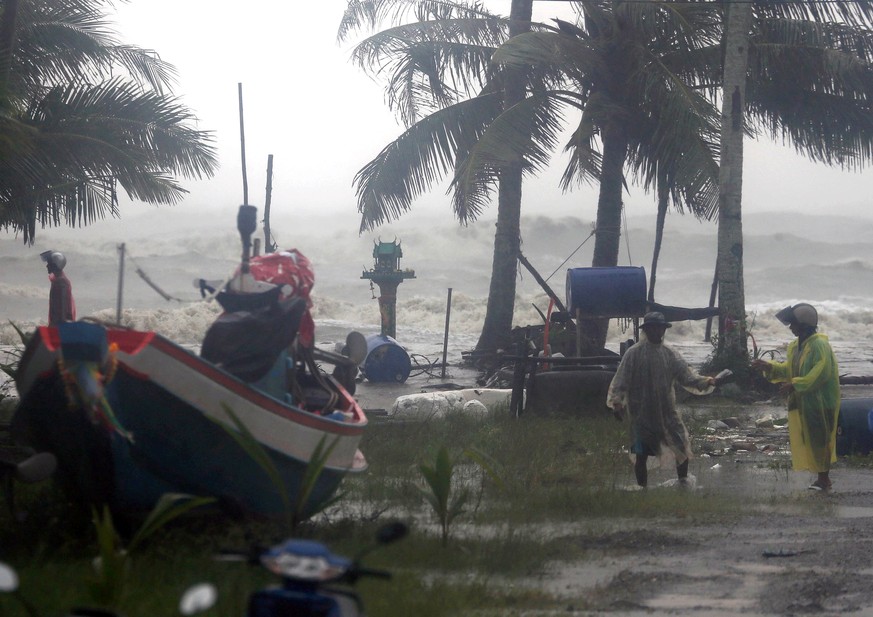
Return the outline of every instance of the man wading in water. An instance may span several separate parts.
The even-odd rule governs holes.
[[[647,487],[647,457],[672,454],[676,462],[678,479],[681,484],[687,483],[689,462],[691,454],[688,433],[676,410],[675,383],[696,394],[707,394],[713,391],[716,381],[714,377],[702,376],[693,370],[675,350],[663,343],[664,334],[671,325],[660,312],[651,312],[645,315],[642,326],[643,337],[626,351],[612,380],[607,398],[607,406],[614,410],[616,417],[622,421],[627,410],[631,423],[631,452],[636,455],[634,467],[637,485]]]

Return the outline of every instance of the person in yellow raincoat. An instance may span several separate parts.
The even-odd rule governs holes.
[[[789,434],[793,469],[797,471],[808,470],[817,474],[817,478],[808,488],[827,492],[832,487],[829,474],[832,463],[836,462],[836,435],[840,401],[839,373],[836,359],[826,335],[817,332],[818,318],[816,309],[808,303],[801,303],[781,310],[776,316],[797,338],[788,345],[786,362],[753,361],[753,367],[760,369],[771,382],[781,384],[780,392],[787,397]]]
[[[622,420],[627,410],[631,421],[631,452],[635,455],[634,468],[637,485],[646,488],[648,478],[647,463],[650,456],[675,459],[679,484],[687,483],[689,462],[691,454],[689,436],[676,408],[675,387],[677,383],[689,391],[698,394],[707,394],[713,391],[716,381],[714,377],[698,375],[677,352],[663,342],[665,332],[671,325],[659,311],[645,314],[642,326],[644,336],[626,351],[611,382],[607,397],[607,406],[613,410],[617,418]]]

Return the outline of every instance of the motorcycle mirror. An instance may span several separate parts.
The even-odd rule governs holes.
[[[16,571],[10,566],[0,561],[0,593],[10,593],[15,591],[18,589],[19,581]]]
[[[57,459],[52,453],[46,452],[40,452],[19,463],[16,468],[16,478],[22,482],[31,483],[35,483],[49,478],[55,472],[57,464]]]
[[[377,541],[381,544],[387,544],[392,543],[405,537],[408,533],[409,529],[407,525],[400,521],[395,521],[382,526],[377,533]]]
[[[185,591],[180,601],[179,608],[180,613],[187,616],[196,614],[207,610],[213,606],[217,599],[217,590],[214,585],[207,583],[202,583],[193,586]]]

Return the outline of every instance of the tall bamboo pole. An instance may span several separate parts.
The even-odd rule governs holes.
[[[263,226],[264,234],[264,253],[266,254],[274,252],[276,248],[272,242],[270,222],[270,214],[272,190],[273,162],[273,154],[268,154],[266,189]]]

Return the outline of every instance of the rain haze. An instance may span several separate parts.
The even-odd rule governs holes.
[[[198,116],[201,128],[215,131],[221,167],[214,179],[187,183],[191,192],[182,208],[204,208],[242,201],[238,84],[242,83],[249,198],[255,206],[263,203],[267,155],[274,154],[273,202],[277,209],[336,215],[338,223],[354,233],[359,222],[353,185],[354,175],[403,129],[385,103],[382,86],[349,61],[351,47],[367,33],[359,33],[340,46],[335,37],[346,4],[345,0],[327,0],[290,6],[263,0],[250,0],[243,11],[216,10],[216,4],[198,0],[134,0],[118,7],[117,26],[124,40],[156,51],[179,70],[176,91]],[[758,144],[747,140],[744,173],[744,211],[840,212],[849,216],[872,216],[869,197],[872,176],[814,165],[785,146],[762,139]],[[569,194],[562,194],[557,184],[566,161],[559,153],[546,173],[524,185],[524,214],[568,214],[592,220],[596,206],[596,188],[580,188]],[[425,213],[450,219],[452,215],[444,186],[438,186],[413,204],[412,219]],[[629,216],[654,212],[654,198],[633,187],[626,200]],[[562,2],[534,2],[534,19],[545,22],[556,16],[569,18],[570,10]],[[484,4],[495,12],[507,13],[509,0],[490,0]],[[484,216],[495,216],[495,205]]]
[[[0,237],[0,290],[4,318],[36,322],[43,317],[48,290],[38,252],[51,248],[67,251],[81,315],[102,311],[115,317],[116,243],[126,242],[130,264],[141,268],[170,295],[193,302],[192,278],[222,278],[240,257],[234,214],[243,201],[238,84],[242,84],[248,202],[263,209],[268,155],[273,155],[272,212],[274,238],[281,248],[298,248],[314,262],[319,322],[375,331],[379,322],[376,294],[361,277],[361,269],[371,267],[374,240],[402,240],[404,266],[416,270],[416,278],[405,282],[398,292],[398,332],[405,344],[442,342],[446,289],[454,289],[452,323],[456,351],[472,348],[481,330],[490,276],[496,203],[487,208],[479,221],[462,228],[453,218],[445,182],[415,201],[411,212],[371,232],[360,234],[353,179],[356,173],[404,129],[385,104],[383,87],[350,62],[351,48],[366,35],[360,32],[342,46],[335,41],[346,0],[288,5],[256,0],[233,12],[204,1],[136,0],[118,5],[114,21],[121,40],[156,52],[179,71],[174,91],[198,118],[200,129],[213,131],[221,168],[213,178],[184,182],[190,193],[175,207],[121,201],[121,218],[103,221],[85,229],[39,229],[34,247],[25,247],[9,232]],[[829,316],[828,331],[853,345],[868,339],[873,297],[873,222],[869,172],[849,172],[810,163],[787,146],[746,139],[743,194],[746,297],[748,311],[761,315],[792,301],[816,301]],[[567,268],[590,266],[593,241],[586,244],[596,212],[597,187],[582,187],[564,195],[557,184],[567,160],[558,152],[547,171],[523,185],[522,251],[560,295]],[[669,217],[658,269],[656,301],[683,306],[704,306],[708,304],[715,261],[715,223],[702,223],[686,215]],[[134,325],[157,328],[175,340],[196,343],[215,314],[181,309],[167,316],[165,300],[130,273],[124,292],[124,307],[141,311]],[[625,198],[627,218],[618,265],[649,266],[652,254],[655,198],[632,186]],[[543,291],[526,271],[520,271],[515,315],[518,325],[540,321],[533,304],[545,311]],[[534,2],[534,20],[546,22],[555,16],[570,17],[564,2]],[[759,322],[757,331],[779,342],[787,333],[776,321]],[[495,11],[506,12],[510,2],[490,0],[484,4]],[[675,328],[672,337],[702,338]],[[864,352],[858,351],[858,361],[869,363]]]

